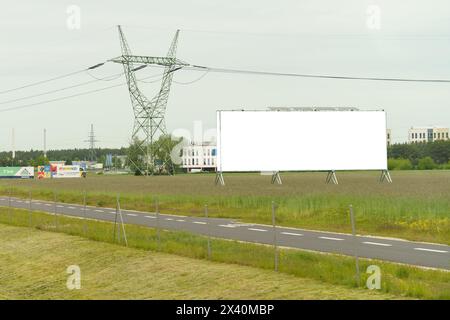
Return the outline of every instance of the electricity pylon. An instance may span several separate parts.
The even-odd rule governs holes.
[[[109,61],[122,64],[127,82],[135,118],[132,135],[132,142],[137,143],[140,151],[140,155],[144,160],[143,168],[134,163],[141,173],[150,174],[155,173],[156,161],[159,161],[158,167],[166,167],[170,162],[170,148],[157,138],[167,134],[165,122],[165,114],[172,80],[174,72],[189,64],[176,59],[176,53],[179,31],[177,29],[166,57],[137,56],[132,54],[124,34],[120,25],[118,26],[122,55]],[[141,69],[148,65],[157,65],[164,66],[161,87],[158,93],[153,99],[149,100],[140,90],[138,86],[138,81],[134,72]],[[164,150],[165,159],[157,159],[156,155],[158,150]]]
[[[91,129],[88,135],[88,140],[83,141],[89,143],[89,159],[90,161],[94,161],[96,160],[95,147],[95,143],[100,141],[96,140],[94,132],[94,127],[92,123],[91,125]]]

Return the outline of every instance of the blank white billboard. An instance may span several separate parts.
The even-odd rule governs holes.
[[[343,170],[387,170],[386,115],[384,111],[217,111],[218,148],[217,167],[219,172],[259,171],[320,171]]]

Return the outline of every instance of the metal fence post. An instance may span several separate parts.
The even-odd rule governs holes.
[[[272,201],[272,217],[273,233],[273,237],[274,257],[274,269],[277,273],[278,271],[278,255],[277,242],[276,223],[276,205],[274,201]]]
[[[55,223],[55,231],[58,231],[59,224],[58,221],[57,204],[57,196],[56,191],[52,192],[54,193],[54,207]]]
[[[116,205],[115,216],[113,232],[113,243],[117,242],[116,241],[116,236],[117,222],[118,210],[117,199],[117,195],[116,197]]]
[[[120,195],[118,195],[117,199],[117,203],[118,211],[120,219],[123,234],[124,242],[125,240],[125,244],[128,248],[128,243],[126,235],[126,231],[125,230],[123,218],[121,210],[120,201]],[[120,233],[120,227],[119,229],[119,235]]]
[[[160,224],[159,207],[159,201],[157,197],[155,201],[155,206],[157,222],[156,230],[157,236],[157,245],[159,251],[160,249],[161,244],[160,233]]]
[[[355,264],[356,270],[356,281],[359,288],[360,285],[360,275],[359,260],[357,247],[356,232],[355,221],[353,207],[354,206],[350,205],[350,214],[352,230],[353,239],[354,247]]]
[[[86,218],[87,220],[86,213],[86,207],[87,203],[86,202],[87,198],[86,191],[84,191],[83,194],[83,227],[83,232],[85,237],[87,234],[87,223]]]
[[[12,190],[12,186],[10,186],[9,190],[8,207],[8,212],[10,223],[12,223],[12,211],[11,204]]]
[[[33,226],[32,213],[32,191],[30,188],[29,195],[29,226],[31,227]]]
[[[211,235],[210,228],[210,224],[207,220],[207,256],[210,261],[211,259],[211,241],[210,239]],[[208,205],[206,205],[204,207],[205,213],[205,217],[208,221]]]

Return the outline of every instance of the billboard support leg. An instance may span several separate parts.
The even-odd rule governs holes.
[[[331,182],[336,185],[339,184],[338,181],[336,174],[334,170],[330,171],[329,171],[327,175],[326,182],[328,185]]]
[[[380,182],[383,183],[381,182],[387,181],[388,183],[392,183],[392,179],[388,170],[382,170],[380,178]]]
[[[216,175],[215,181],[215,185],[221,184],[220,185],[224,186],[225,184],[222,172],[217,172]]]
[[[276,183],[280,185],[282,184],[281,176],[279,175],[279,171],[277,171],[272,174],[271,184],[275,184]]]

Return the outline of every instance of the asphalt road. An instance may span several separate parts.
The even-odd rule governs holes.
[[[241,223],[228,219],[191,217],[162,214],[158,215],[154,213],[129,210],[122,210],[124,223],[155,227],[159,225],[162,229],[175,230],[181,230],[214,237],[265,244],[273,244],[275,231],[277,246],[305,249],[314,251],[334,253],[353,256],[356,251],[359,257],[376,259],[419,266],[437,268],[450,270],[450,246],[445,245],[416,242],[394,239],[359,235],[355,237],[349,234],[315,231],[282,227],[278,227],[274,230],[272,226],[264,225]],[[115,221],[115,209],[110,208],[86,207],[85,212],[83,206],[74,204],[56,203],[36,200],[31,203],[32,210],[54,213],[70,216],[80,217],[108,221]],[[28,200],[14,198],[0,197],[0,206],[8,206],[29,209],[30,205]]]

